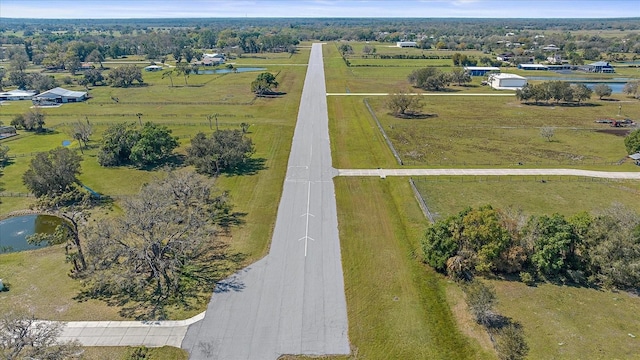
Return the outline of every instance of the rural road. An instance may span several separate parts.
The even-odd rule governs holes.
[[[627,179],[640,180],[640,172],[616,172],[596,171],[573,169],[341,169],[337,171],[339,176],[378,176],[382,177],[391,176],[505,176],[509,175],[528,176],[574,176],[600,178],[615,179]]]
[[[301,354],[314,355],[350,353],[344,284],[341,260],[334,186],[332,179],[338,173],[332,166],[328,128],[326,93],[321,44],[313,44],[300,104],[286,176],[269,254],[264,258],[219,284],[213,295],[203,320],[190,326],[181,347],[191,353],[191,359],[276,359],[283,354]]]

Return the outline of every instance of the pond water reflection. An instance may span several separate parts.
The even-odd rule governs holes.
[[[48,215],[25,215],[23,216],[11,217],[4,220],[0,221],[0,253],[16,252],[26,250],[37,249],[46,246],[46,244],[37,245],[29,244],[26,240],[28,236],[37,233],[43,233],[52,234],[58,225],[63,224],[63,219]]]

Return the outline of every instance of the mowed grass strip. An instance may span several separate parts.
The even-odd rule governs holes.
[[[598,211],[609,207],[614,203],[620,203],[640,212],[640,181],[629,181],[567,177],[542,176],[532,177],[517,176],[495,177],[453,177],[442,177],[414,178],[416,186],[428,205],[430,211],[442,218],[455,214],[470,206],[475,207],[490,204],[495,208],[505,209],[509,208],[518,209],[529,215],[533,214],[538,215],[558,213],[569,216],[581,211]]]
[[[349,321],[349,336],[356,359],[475,359],[492,358],[490,354],[482,350],[475,340],[464,337],[457,328],[448,305],[444,285],[438,275],[421,264],[416,254],[417,235],[424,224],[421,213],[414,202],[407,202],[411,195],[407,179],[393,179],[335,178],[342,255]]]

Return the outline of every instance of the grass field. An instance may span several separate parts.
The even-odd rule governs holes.
[[[161,175],[160,169],[149,171],[128,167],[106,168],[99,166],[96,159],[97,145],[103,132],[109,124],[126,121],[138,123],[137,112],[143,113],[142,121],[152,121],[169,127],[180,140],[181,146],[175,152],[183,154],[189,143],[189,137],[200,131],[211,132],[205,114],[219,113],[219,128],[238,128],[241,122],[250,122],[249,134],[256,147],[255,158],[264,160],[263,168],[250,176],[224,175],[216,180],[217,187],[228,192],[235,211],[243,214],[244,224],[232,230],[225,240],[230,246],[230,252],[240,255],[246,265],[264,256],[268,249],[282,186],[306,68],[302,66],[271,67],[265,64],[269,71],[277,73],[281,91],[288,93],[279,99],[254,99],[249,90],[249,84],[257,73],[240,73],[223,76],[213,75],[192,75],[188,80],[190,85],[199,83],[204,86],[177,87],[182,78],[174,78],[175,87],[169,87],[168,79],[161,80],[159,73],[143,73],[148,86],[119,89],[108,87],[96,87],[91,90],[93,98],[85,103],[67,104],[58,108],[44,109],[47,127],[54,127],[54,131],[44,134],[22,134],[2,143],[10,147],[10,155],[18,156],[4,169],[1,180],[5,192],[27,193],[21,179],[34,153],[53,149],[69,138],[67,131],[69,123],[87,118],[95,125],[91,148],[83,154],[82,173],[79,178],[83,183],[101,194],[114,196],[135,194],[141,185]],[[41,318],[67,320],[109,320],[121,319],[117,308],[98,301],[79,302],[73,299],[79,293],[80,285],[67,276],[70,266],[64,262],[63,250],[58,247],[31,252],[0,255],[0,274],[8,274],[2,278],[13,286],[10,292],[1,293],[0,309],[10,308],[17,303],[25,304]],[[27,208],[35,199],[25,197],[4,197],[0,206],[0,215],[16,210]],[[27,111],[31,103],[22,101],[3,106],[0,118],[7,123],[16,114]],[[206,301],[191,309],[169,309],[170,317],[176,319],[190,317],[205,309]],[[297,54],[277,61],[294,63],[307,61],[309,50],[303,49]],[[37,257],[39,261],[25,268],[26,257]],[[112,102],[111,96],[118,97],[120,102]],[[70,145],[75,148],[79,145],[75,142]]]
[[[371,179],[339,178],[335,180],[343,264],[349,321],[349,336],[357,359],[388,359],[390,355],[398,359],[492,359],[491,351],[482,350],[478,343],[460,333],[447,302],[446,287],[441,277],[417,261],[418,238],[425,220],[414,202],[406,202],[412,194],[407,182],[401,179]]]
[[[501,281],[489,281],[495,286],[498,300],[497,310],[503,315],[511,318],[522,325],[530,348],[528,359],[636,359],[640,353],[640,297],[628,293],[604,291],[587,288],[541,284],[535,287],[529,287],[519,282]]]
[[[640,181],[624,181],[568,177],[535,177],[507,176],[498,178],[490,177],[448,177],[414,178],[416,186],[426,202],[430,210],[441,218],[456,214],[468,206],[475,207],[490,204],[496,208],[509,208],[520,209],[526,214],[533,214],[537,215],[557,213],[571,215],[581,211],[596,211],[604,209],[617,202],[640,212]]]

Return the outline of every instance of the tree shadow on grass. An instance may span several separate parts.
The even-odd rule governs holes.
[[[561,102],[563,103],[548,102],[550,103],[542,102],[525,102],[524,105],[532,106],[545,107],[566,107],[570,108],[577,107],[598,107],[602,106],[601,104],[593,103],[567,103]]]
[[[186,156],[182,154],[171,154],[171,155],[156,163],[144,165],[136,168],[141,170],[148,171],[155,171],[161,168],[169,167],[170,168],[176,168],[184,166],[186,160]]]
[[[232,169],[226,169],[223,173],[230,176],[255,175],[258,171],[267,169],[266,164],[266,158],[248,158],[244,163],[237,167]]]

